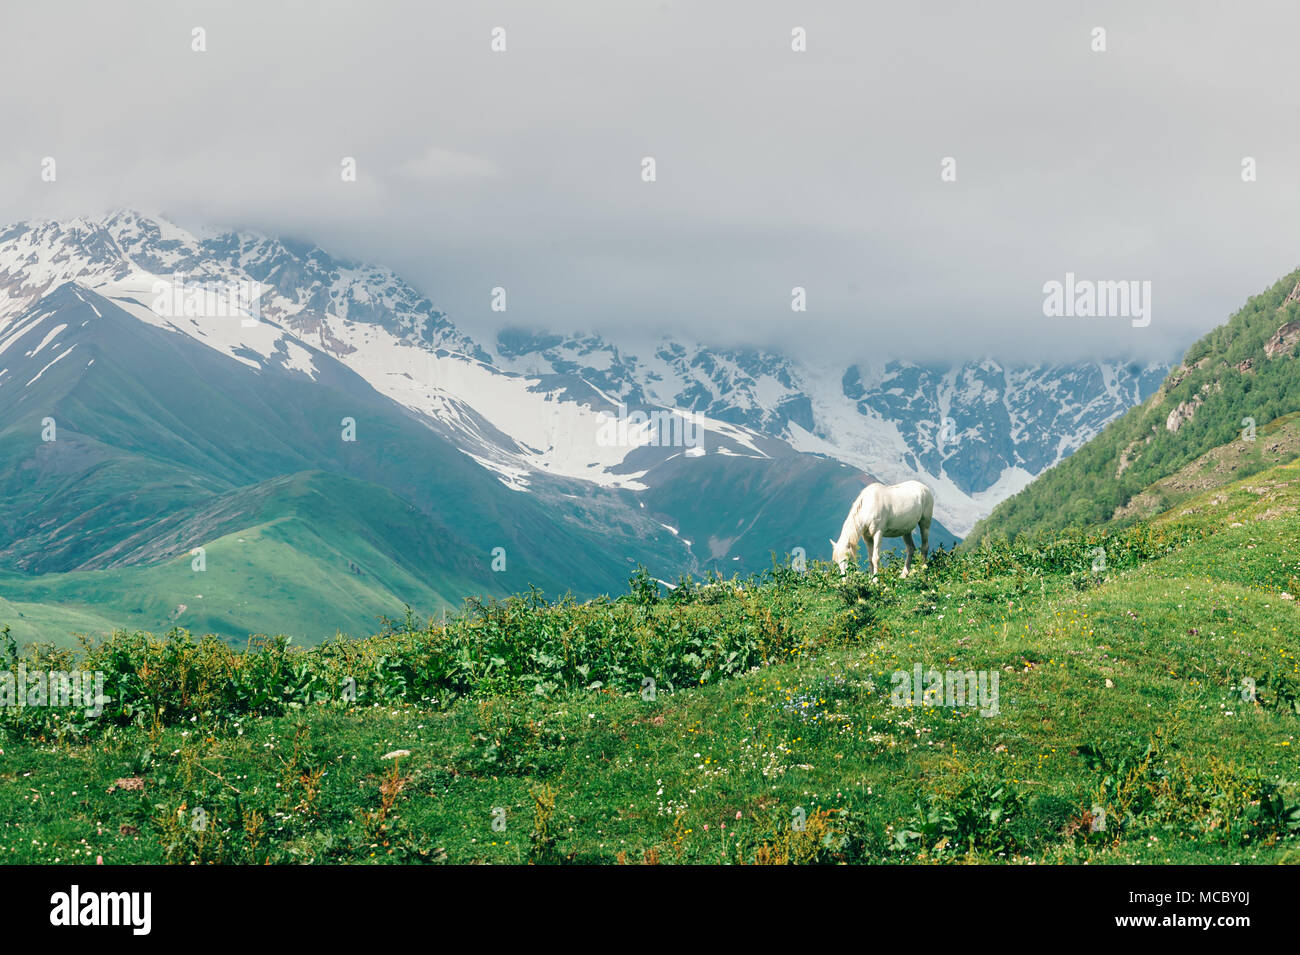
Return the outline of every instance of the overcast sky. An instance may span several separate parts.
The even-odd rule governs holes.
[[[1085,356],[1170,357],[1300,262],[1300,3],[1280,2],[1023,2],[882,4],[843,0],[527,0],[523,2],[41,2],[12,0],[0,37],[0,221],[93,214],[119,206],[166,214],[183,224],[240,227],[307,238],[332,252],[394,267],[474,335],[505,325],[647,336],[686,335],[721,344],[774,345],[813,357],[941,359],[989,354],[1010,359],[1061,360]],[[1044,318],[1042,285],[1069,272],[1085,279],[1151,281],[1151,325],[1140,329],[1124,318]],[[491,287],[508,289],[508,313],[489,311]],[[791,313],[791,287],[807,288],[808,312]],[[358,181],[341,181],[340,161],[355,156]],[[1242,182],[1242,157],[1256,159],[1259,181]],[[44,156],[56,157],[57,182],[40,180]],[[940,181],[942,158],[956,158],[956,182]],[[642,157],[656,159],[657,182],[642,182]],[[807,30],[807,52],[791,51],[793,28]],[[491,51],[493,27],[505,28],[506,52]],[[193,28],[205,29],[207,52],[191,51]],[[1094,26],[1106,29],[1106,52],[1092,52]]]

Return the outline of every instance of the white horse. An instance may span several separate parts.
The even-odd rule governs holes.
[[[867,486],[855,500],[845,521],[838,541],[832,540],[833,556],[842,573],[846,573],[851,557],[856,563],[859,540],[863,538],[869,543],[873,578],[879,571],[880,549],[882,537],[900,537],[905,541],[906,555],[902,576],[908,575],[915,547],[911,530],[919,525],[923,566],[928,556],[928,538],[934,503],[933,493],[925,484],[913,480],[890,486],[878,483]]]

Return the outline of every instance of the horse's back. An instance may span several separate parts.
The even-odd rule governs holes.
[[[922,518],[928,521],[932,518],[934,503],[934,495],[930,488],[921,481],[911,480],[895,486],[899,488],[907,488],[910,496],[920,505]]]
[[[862,495],[865,515],[871,523],[883,524],[882,533],[886,536],[902,536],[923,521],[928,524],[932,516],[934,499],[931,490],[923,482],[911,480],[894,485],[874,484],[865,489]]]
[[[928,486],[918,480],[911,480],[887,487],[882,485],[883,492],[894,502],[895,506],[917,511],[918,517],[923,516],[927,518],[932,515],[934,500],[933,494]]]

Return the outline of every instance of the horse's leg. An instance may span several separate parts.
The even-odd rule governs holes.
[[[901,577],[906,578],[909,573],[911,563],[915,549],[915,545],[913,539],[910,529],[903,538],[905,544],[906,550],[904,566]]]
[[[930,519],[923,518],[919,524],[921,540],[922,564],[928,564],[928,539],[930,524]]]
[[[873,578],[877,576],[879,571],[880,553],[882,539],[882,535],[878,530],[872,535],[871,546],[871,561]]]

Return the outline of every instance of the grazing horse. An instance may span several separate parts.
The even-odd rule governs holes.
[[[928,538],[934,503],[933,493],[925,484],[913,480],[890,486],[878,483],[867,486],[856,499],[845,521],[838,541],[832,541],[834,560],[845,574],[851,557],[856,563],[859,540],[864,537],[869,544],[873,578],[878,574],[881,540],[886,537],[901,537],[907,547],[902,577],[908,576],[915,547],[911,530],[919,525],[921,537],[922,564],[928,557]]]

